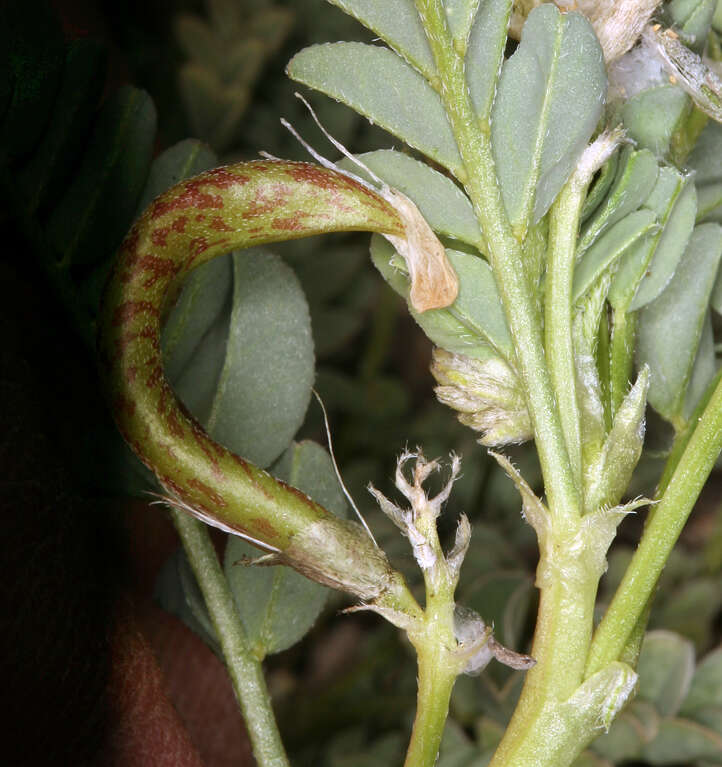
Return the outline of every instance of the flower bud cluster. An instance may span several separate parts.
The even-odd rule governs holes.
[[[488,447],[523,442],[531,438],[532,428],[522,388],[517,373],[500,357],[492,357],[485,360],[475,359],[436,348],[433,355],[431,370],[439,385],[435,390],[438,400],[457,411],[460,422],[484,434],[479,442]]]

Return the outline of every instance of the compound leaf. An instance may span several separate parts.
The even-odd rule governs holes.
[[[660,227],[656,234],[651,234],[639,240],[622,258],[610,288],[609,299],[613,307],[624,310],[640,308],[658,295],[672,276],[691,234],[694,223],[695,194],[691,183],[673,168],[664,167],[659,170],[655,186],[643,205],[654,212]]]
[[[654,155],[647,150],[634,151],[626,147],[619,160],[619,169],[613,181],[611,188],[598,209],[586,224],[580,238],[578,246],[578,254],[583,254],[605,230],[643,205],[648,198],[656,183],[659,169]]]
[[[459,293],[455,302],[449,308],[429,310],[419,314],[410,308],[411,314],[425,333],[436,345],[449,351],[480,359],[500,354],[509,359],[512,353],[511,339],[495,281],[490,267],[481,257],[448,249],[446,253],[459,278]],[[394,248],[381,237],[373,236],[371,243],[372,260],[389,284],[404,298],[408,298],[408,278],[404,272],[403,260],[395,255]]]
[[[423,26],[415,6],[413,0],[328,0],[374,32],[392,48],[428,78],[436,76],[436,68]]]
[[[681,713],[686,716],[693,715],[697,710],[714,706],[722,707],[722,648],[721,646],[704,657],[698,665],[695,671],[688,694],[681,709]]]
[[[287,72],[290,77],[347,105],[457,175],[462,172],[462,162],[444,109],[438,95],[422,76],[392,51],[383,47],[359,43],[339,42],[308,47],[295,55],[288,64]]]
[[[250,249],[233,254],[233,285],[232,308],[224,359],[207,424],[210,435],[232,450],[260,466],[268,466],[286,448],[303,421],[310,397],[314,373],[314,355],[309,312],[305,297],[294,273],[279,257],[262,250]]]
[[[712,223],[696,226],[674,278],[658,298],[643,308],[639,315],[638,362],[640,366],[646,363],[650,366],[651,376],[648,401],[664,418],[674,422],[681,414],[685,392],[696,357],[722,250],[722,227]]]
[[[48,237],[60,253],[65,264],[98,262],[114,251],[129,228],[149,172],[156,129],[156,109],[147,93],[130,86],[123,86],[103,105],[87,147],[79,172],[50,218],[48,224]]]
[[[505,206],[513,226],[523,234],[531,223],[538,221],[547,211],[571,172],[598,123],[605,97],[607,82],[602,50],[589,22],[577,13],[561,14],[553,4],[544,4],[534,9],[527,19],[518,48],[503,67],[492,112],[492,139],[495,159]]]
[[[695,183],[700,187],[709,184],[722,182],[722,124],[710,120],[702,131],[687,161],[687,166],[695,172]]]
[[[615,261],[641,238],[656,226],[656,218],[653,211],[646,209],[641,209],[630,214],[609,228],[589,249],[583,256],[574,273],[574,279],[573,298],[575,302],[579,301],[583,296]]]
[[[466,75],[472,103],[477,114],[482,120],[488,120],[490,115],[506,41],[508,24],[512,6],[511,0],[481,0],[469,37],[466,56]]]
[[[29,161],[19,173],[18,182],[26,199],[25,204],[31,210],[35,210],[48,200],[64,194],[64,188],[81,151],[102,91],[106,75],[106,49],[98,42],[87,38],[71,42],[68,47],[60,87],[48,128]]]
[[[184,284],[180,295],[170,313],[162,334],[162,346],[165,369],[170,381],[177,386],[183,375],[187,374],[189,364],[194,365],[193,358],[204,338],[223,314],[233,286],[232,258],[229,254],[214,259],[193,271]],[[207,378],[216,380],[222,363],[223,353],[219,350],[219,365],[204,369]],[[201,377],[205,374],[202,369],[198,371]],[[224,320],[227,326],[227,315]]]
[[[644,747],[641,755],[643,760],[659,765],[692,764],[705,759],[717,761],[722,750],[722,737],[710,729],[689,720],[670,718],[661,721],[657,737]]]
[[[692,234],[696,213],[696,192],[693,182],[686,180],[670,212],[637,291],[630,305],[630,309],[637,310],[660,295],[673,276]]]
[[[687,45],[694,50],[701,52],[704,47],[715,11],[718,4],[717,0],[672,0],[667,6],[666,12],[674,26],[679,29]]]
[[[643,642],[638,664],[639,682],[638,698],[653,704],[661,716],[673,716],[677,714],[689,690],[695,666],[695,655],[694,646],[692,642],[673,632],[660,630],[647,633]]]
[[[704,394],[715,375],[717,367],[711,318],[711,313],[707,311],[699,344],[686,392],[683,413],[683,417],[688,420],[692,415],[693,411]]]
[[[690,98],[678,86],[665,84],[646,89],[626,100],[621,112],[623,122],[631,138],[635,140],[639,146],[650,150],[657,156],[665,156],[669,151],[671,142],[675,132],[689,110]]]

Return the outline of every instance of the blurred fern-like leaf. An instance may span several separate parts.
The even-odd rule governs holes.
[[[174,26],[175,39],[187,58],[179,72],[179,90],[192,132],[220,153],[229,149],[239,137],[242,119],[250,102],[253,87],[265,63],[279,48],[291,29],[294,19],[293,11],[280,5],[251,3],[247,0],[206,0],[207,19],[184,11],[176,16]]]

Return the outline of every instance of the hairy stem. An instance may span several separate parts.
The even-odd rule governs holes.
[[[560,416],[570,461],[577,486],[581,488],[582,476],[582,459],[580,418],[576,388],[576,375],[572,334],[572,296],[573,278],[579,222],[587,184],[580,184],[574,174],[562,190],[550,211],[549,242],[547,261],[545,313],[545,345],[552,383],[559,407]]]
[[[619,658],[627,643],[654,590],[665,564],[722,448],[722,380],[718,380],[716,387],[680,458],[658,505],[653,509],[636,552],[608,609],[595,633],[589,653],[586,672],[587,677]]]
[[[568,455],[544,352],[541,321],[523,265],[521,245],[512,232],[504,206],[495,170],[491,144],[489,115],[475,115],[472,107],[465,77],[463,61],[452,44],[442,0],[416,0],[416,5],[424,25],[442,82],[440,93],[448,115],[466,171],[466,177],[462,180],[468,192],[490,250],[489,257],[515,344],[516,357],[524,384],[551,513],[554,518],[577,518],[580,513],[579,496]]]
[[[245,721],[255,757],[259,767],[288,767],[289,763],[284,750],[273,712],[261,664],[249,649],[244,631],[229,587],[223,573],[206,526],[180,510],[171,509],[171,514],[185,551],[202,593],[221,647],[230,678]]]
[[[403,767],[433,767],[436,762],[448,712],[451,693],[457,674],[456,669],[450,672],[443,656],[445,650],[438,645],[430,645],[428,651],[417,647],[418,661],[418,678],[417,711],[413,727],[411,739]]]
[[[568,552],[556,556],[554,576],[542,586],[535,633],[531,654],[538,662],[527,674],[522,695],[502,740],[489,767],[537,767],[548,762],[539,761],[539,755],[546,752],[549,733],[546,724],[551,711],[565,702],[579,686],[583,679],[585,659],[592,633],[594,605],[598,580],[596,574],[584,572],[577,557]],[[540,577],[547,564],[542,559],[538,571]],[[576,754],[570,752],[570,764]]]
[[[467,174],[463,180],[489,247],[489,256],[514,342],[517,362],[524,384],[551,517],[549,561],[540,563],[541,603],[532,653],[538,665],[528,673],[520,702],[493,762],[494,766],[523,764],[540,766],[534,755],[543,738],[547,740],[550,711],[561,705],[578,687],[583,678],[584,660],[591,636],[594,598],[598,580],[596,573],[586,573],[582,560],[583,552],[563,545],[575,538],[581,516],[580,499],[544,349],[541,318],[523,264],[521,243],[515,238],[504,207],[493,160],[489,115],[476,115],[471,106],[462,61],[451,44],[444,8],[440,0],[415,0],[442,80],[439,92],[447,111]],[[567,292],[571,268],[568,229],[576,229],[576,217],[565,208],[558,235],[567,249],[560,256],[560,294]],[[566,328],[571,321],[563,315],[568,309],[560,309],[555,319]],[[552,578],[544,578],[541,570],[551,567]]]

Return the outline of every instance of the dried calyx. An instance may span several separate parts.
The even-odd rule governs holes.
[[[409,298],[414,309],[419,312],[450,306],[456,300],[459,289],[458,278],[446,255],[444,247],[413,201],[399,191],[390,187],[369,168],[350,152],[324,128],[311,106],[302,95],[296,92],[296,96],[305,105],[317,125],[324,135],[340,152],[379,186],[372,185],[366,179],[342,169],[318,153],[304,140],[287,120],[282,119],[281,123],[321,165],[348,177],[379,194],[396,210],[405,231],[403,236],[388,234],[383,235],[404,259],[411,281]]]
[[[685,45],[678,34],[671,29],[664,29],[658,24],[646,26],[643,34],[641,47],[647,58],[657,61],[669,79],[678,84],[693,100],[700,110],[717,121],[722,121],[722,80],[706,61]]]
[[[480,615],[473,610],[457,604],[454,611],[454,632],[459,645],[457,652],[467,658],[467,663],[463,670],[466,675],[479,675],[493,658],[515,670],[525,670],[534,666],[536,661],[533,657],[510,650],[494,639],[492,632],[492,627],[486,625]]]
[[[583,14],[589,19],[600,42],[606,62],[610,63],[616,60],[633,47],[661,0],[554,0],[561,11],[575,11]],[[523,24],[530,12],[536,7],[542,4],[545,0],[515,0],[510,29],[512,35],[518,38],[523,34]]]
[[[461,463],[459,457],[452,454],[451,475],[440,492],[430,499],[422,485],[431,473],[440,469],[440,464],[437,460],[427,461],[419,449],[415,452],[404,451],[398,460],[395,481],[396,486],[412,505],[404,510],[392,502],[370,484],[369,490],[378,503],[381,509],[399,528],[410,541],[415,558],[423,572],[439,566],[440,552],[435,520],[440,514],[442,505],[448,498],[454,483],[459,475]],[[466,517],[462,514],[457,531],[457,541],[452,552],[457,549],[460,553],[455,554],[454,561],[458,560],[459,568],[468,547],[470,535],[470,526]],[[404,474],[405,465],[414,458],[413,482],[409,483]],[[453,567],[457,579],[459,570]]]
[[[437,460],[427,461],[419,449],[414,452],[404,451],[398,460],[395,481],[396,486],[409,502],[410,508],[403,508],[394,503],[374,487],[369,487],[383,512],[394,522],[410,541],[416,561],[423,572],[427,587],[427,611],[431,601],[443,593],[448,600],[448,615],[453,617],[453,635],[449,641],[456,644],[448,659],[455,664],[459,673],[478,674],[493,658],[515,669],[527,669],[534,665],[534,659],[506,648],[494,639],[492,630],[475,611],[454,604],[452,598],[470,541],[471,527],[465,514],[460,516],[453,545],[447,553],[442,552],[437,532],[436,521],[460,471],[460,459],[452,453],[450,477],[437,495],[430,497],[424,489],[423,484],[431,474],[442,467]],[[364,605],[355,609],[370,609],[380,613],[389,620],[407,631],[412,641],[425,633],[425,619],[410,621],[407,617],[390,614],[388,610],[381,610],[375,605]],[[405,469],[410,461],[414,462],[411,482],[406,478]]]

